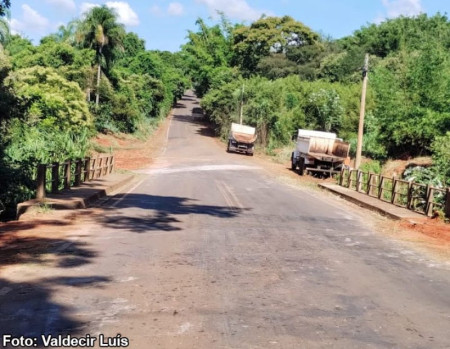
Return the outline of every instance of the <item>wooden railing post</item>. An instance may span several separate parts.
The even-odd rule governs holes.
[[[44,164],[39,164],[37,170],[37,187],[36,198],[39,199],[44,199],[46,195],[45,191],[46,189],[46,172],[47,166]]]
[[[64,189],[69,189],[71,184],[71,162],[69,159],[64,165]]]
[[[444,210],[445,215],[449,218],[450,218],[450,188],[447,188],[446,193],[446,198]]]
[[[408,184],[407,202],[407,208],[410,209],[411,209],[412,205],[413,191],[413,185],[412,181],[409,181]]]
[[[99,158],[98,167],[98,171],[97,178],[100,178],[102,174],[103,158]]]
[[[102,173],[103,176],[107,175],[108,171],[108,169],[110,157],[109,156],[105,158],[105,165],[103,166]]]
[[[111,157],[111,161],[110,166],[109,173],[113,173],[112,172],[114,168],[114,164],[115,166],[114,159],[115,161],[113,154]]]
[[[383,191],[384,179],[385,178],[381,175],[380,174],[380,178],[378,190],[378,199],[381,199]]]
[[[84,182],[92,180],[91,179],[91,174],[90,176],[91,170],[91,159],[92,158],[88,157],[85,159],[84,166]]]
[[[59,190],[59,184],[60,180],[59,171],[59,163],[55,162],[52,165],[52,175],[51,192],[53,193],[57,193]]]
[[[356,191],[361,193],[363,185],[364,181],[363,182],[364,176],[364,172],[359,170],[357,172],[357,184]]]
[[[338,183],[341,187],[343,182],[343,178],[345,171],[344,166],[343,168],[342,166],[339,180],[339,183]]]
[[[434,188],[430,187],[432,186],[427,186],[427,192],[426,209],[425,214],[430,217],[433,213],[434,193]]]
[[[393,183],[393,185],[391,195],[391,203],[393,204],[395,203],[396,195],[397,181],[394,176],[392,179]]]
[[[77,159],[75,163],[75,175],[74,186],[80,186],[81,182],[82,168],[82,161],[81,159]]]
[[[96,168],[98,159],[96,158],[92,159],[91,159],[90,180],[96,179],[95,178]]]

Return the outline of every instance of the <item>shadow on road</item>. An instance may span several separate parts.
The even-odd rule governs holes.
[[[115,229],[141,233],[153,231],[175,231],[182,229],[176,224],[181,222],[179,216],[192,214],[210,216],[219,218],[228,219],[236,217],[245,211],[251,210],[247,208],[195,204],[196,200],[180,197],[168,197],[143,194],[129,194],[121,202],[122,196],[117,196],[109,203],[114,205],[114,201],[119,201],[114,208],[105,208],[110,212],[105,216],[99,218],[106,227]],[[127,208],[134,208],[146,210],[144,214],[137,212],[131,216],[119,210]]]
[[[78,288],[89,287],[102,287],[103,284],[112,281],[108,278],[100,275],[78,277],[66,276],[59,271],[91,263],[98,254],[84,243],[58,238],[46,238],[33,236],[21,237],[11,232],[7,235],[3,234],[0,243],[1,250],[0,257],[0,315],[0,333],[15,336],[38,337],[38,346],[43,346],[39,335],[46,334],[56,335],[61,334],[82,334],[81,330],[86,324],[72,317],[75,310],[72,306],[63,306],[54,300],[54,295],[61,291],[62,287]],[[40,267],[54,267],[62,276],[37,278]],[[20,272],[7,276],[8,267],[14,267],[15,265],[20,266]],[[80,306],[74,303],[73,307]]]
[[[207,121],[204,116],[195,116],[187,114],[174,114],[173,119],[179,122],[181,122],[188,123],[193,125],[197,125],[200,127],[196,130],[196,134],[197,134],[208,137],[216,137],[217,135],[213,124]]]
[[[98,276],[92,276],[90,277],[69,277],[42,279],[37,282],[13,282],[0,278],[0,293],[8,293],[0,297],[0,332],[3,334],[9,334],[15,337],[25,336],[26,337],[38,337],[37,345],[42,346],[41,335],[48,334],[55,336],[69,334],[73,335],[82,334],[81,328],[86,325],[72,318],[71,314],[73,311],[72,307],[63,306],[52,300],[52,296],[56,291],[56,287],[62,286],[79,287],[102,287],[102,284],[110,281],[109,278]]]
[[[30,264],[32,263],[45,264],[43,257],[52,256],[56,256],[58,266],[68,268],[85,264],[90,263],[90,259],[96,257],[97,253],[87,248],[83,244],[62,239],[58,239],[35,237],[12,237],[5,243],[1,245],[0,262],[0,268],[7,265],[20,264]]]

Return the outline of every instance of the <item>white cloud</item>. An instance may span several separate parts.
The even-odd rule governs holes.
[[[118,17],[118,22],[128,26],[135,26],[139,25],[139,20],[138,16],[127,2],[115,1],[111,1],[113,2],[106,2],[106,6],[113,9],[117,11]]]
[[[150,13],[156,16],[162,16],[163,14],[163,12],[161,8],[157,5],[153,5],[150,9]]]
[[[91,9],[95,7],[99,7],[100,5],[92,3],[83,2],[80,7],[80,10],[81,14],[85,14],[85,13],[90,11]]]
[[[179,16],[183,15],[184,11],[183,5],[182,4],[177,2],[174,2],[169,4],[168,9],[167,11],[169,15],[174,16]]]
[[[136,26],[140,24],[138,16],[127,2],[117,1],[110,1],[105,3],[106,6],[116,11],[118,22],[128,26]],[[99,7],[100,5],[92,3],[85,2],[81,4],[81,13],[83,14],[89,11],[95,7]]]
[[[226,16],[232,19],[245,20],[253,21],[258,19],[264,14],[270,14],[270,13],[255,9],[249,6],[245,0],[196,0],[196,2],[205,5],[209,10],[210,14],[214,16],[217,15],[217,11],[223,12]]]
[[[49,20],[41,15],[27,4],[24,4],[21,6],[22,10],[22,17],[20,20],[12,18],[10,22],[12,34],[21,33],[25,33],[33,31],[39,33],[44,33],[48,29],[50,25]]]
[[[422,6],[421,4],[421,0],[382,0],[382,3],[386,11],[386,18],[394,18],[402,15],[407,16],[414,16],[418,15],[423,12]]]
[[[62,11],[66,11],[73,12],[76,10],[76,6],[74,1],[72,0],[46,0],[47,3],[54,6],[58,9]]]

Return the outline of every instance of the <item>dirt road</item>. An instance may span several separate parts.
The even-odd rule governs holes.
[[[175,110],[160,157],[150,168],[139,170],[140,180],[99,207],[86,212],[84,224],[61,227],[58,238],[55,232],[0,270],[0,328],[2,333],[37,337],[43,334],[70,334],[74,337],[107,335],[118,343],[117,334],[129,339],[132,348],[450,348],[450,264],[430,257],[410,248],[408,244],[388,238],[366,223],[365,213],[346,209],[317,192],[305,190],[283,184],[251,157],[227,153],[191,115],[198,102],[192,95],[186,95]]]

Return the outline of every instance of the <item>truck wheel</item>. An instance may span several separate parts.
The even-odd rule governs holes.
[[[305,168],[305,159],[301,157],[299,161],[299,174],[303,176],[305,171],[304,172]]]
[[[291,169],[292,171],[296,171],[297,168],[297,164],[294,158],[293,153],[291,156]]]

